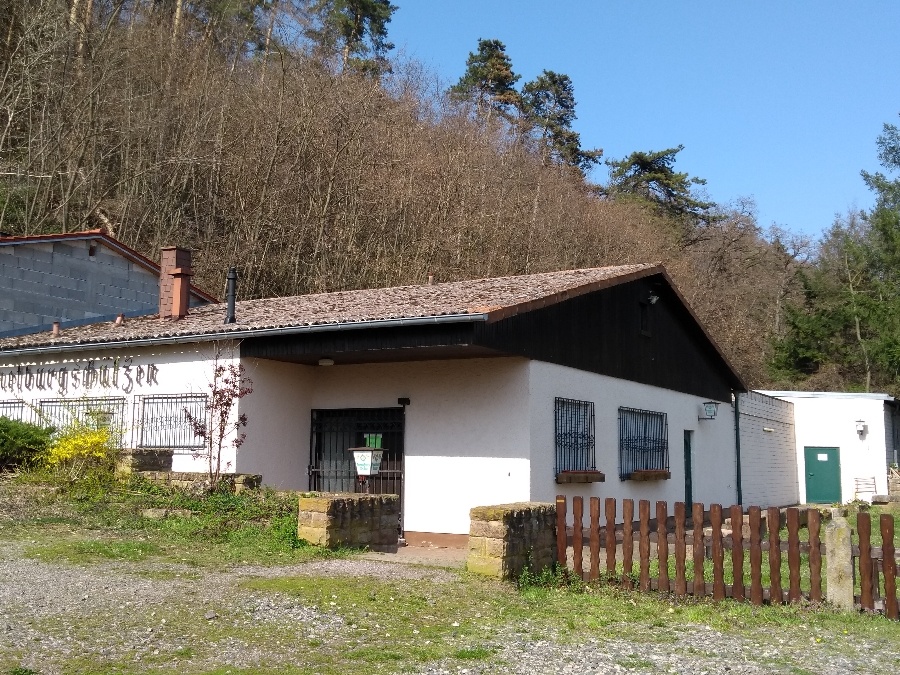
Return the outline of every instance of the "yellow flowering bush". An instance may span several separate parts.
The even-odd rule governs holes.
[[[101,465],[110,462],[114,457],[113,433],[109,427],[101,426],[92,426],[79,421],[73,421],[70,425],[59,432],[49,447],[46,454],[45,463],[50,469],[69,469],[74,475],[82,469],[90,465]]]

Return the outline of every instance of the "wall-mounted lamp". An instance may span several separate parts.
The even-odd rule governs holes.
[[[855,422],[857,434],[861,437],[866,433],[867,429],[867,423],[863,420],[858,420]]]
[[[699,422],[700,421],[716,419],[719,403],[714,401],[707,401],[702,404],[703,408],[703,416],[698,418]]]
[[[333,366],[335,362],[332,358],[320,358],[318,361],[318,365],[321,366]]]

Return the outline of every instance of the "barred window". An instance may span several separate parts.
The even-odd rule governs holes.
[[[555,402],[555,414],[556,476],[565,471],[583,471],[596,469],[595,450],[595,423],[594,406],[592,402],[575,400],[556,397]]]
[[[0,401],[0,417],[5,417],[12,420],[21,421],[30,421],[30,414],[31,409],[26,407],[25,403],[21,401]]]
[[[636,471],[669,471],[668,435],[667,414],[663,413],[624,407],[619,407],[619,466],[620,480],[630,480]]]
[[[121,446],[124,426],[125,397],[84,397],[76,399],[44,399],[38,402],[38,411],[41,422],[46,425],[60,429],[68,427],[73,424],[79,424],[94,428],[107,428],[111,430],[113,440],[116,445]]]
[[[207,421],[207,394],[179,394],[167,395],[139,396],[135,398],[135,423],[134,434],[136,448],[161,448],[187,452],[202,450],[205,446],[205,440],[196,433],[189,420],[189,416],[197,420]]]

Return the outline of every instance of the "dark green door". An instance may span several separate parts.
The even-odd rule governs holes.
[[[693,506],[692,495],[692,436],[693,432],[685,430],[684,433],[684,456],[685,478],[685,504],[689,514]]]
[[[840,453],[839,448],[805,447],[806,501],[810,503],[841,503]]]

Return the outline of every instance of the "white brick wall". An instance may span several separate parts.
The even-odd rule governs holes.
[[[799,493],[793,403],[752,391],[746,394],[739,394],[743,504],[765,507],[791,505],[799,502]]]

